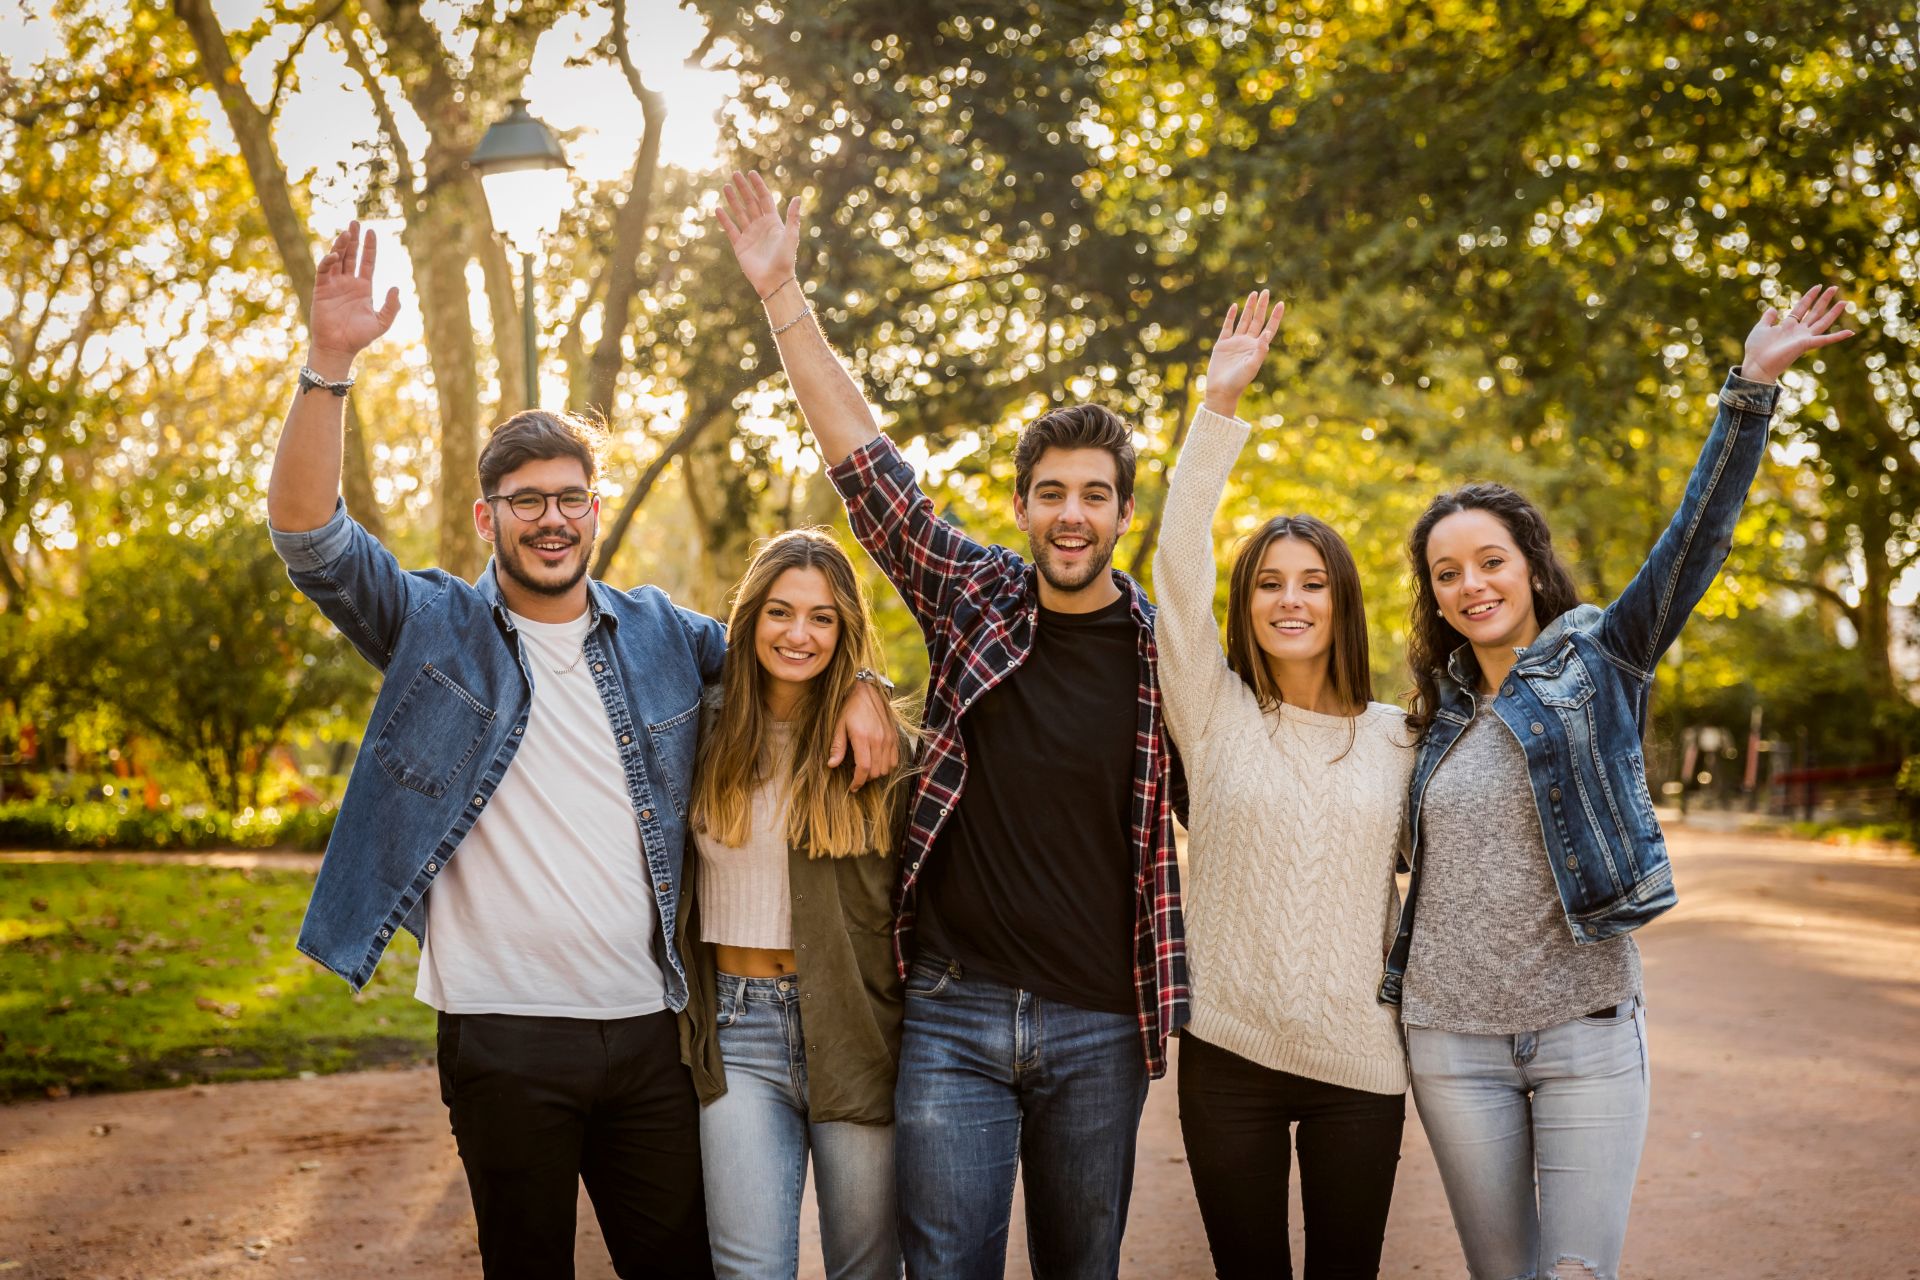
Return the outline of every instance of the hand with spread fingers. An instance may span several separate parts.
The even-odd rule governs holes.
[[[800,198],[790,199],[782,216],[778,202],[757,171],[744,174],[736,172],[722,191],[722,200],[714,215],[726,233],[739,266],[763,301],[768,301],[774,293],[796,279],[796,264],[800,233]]]
[[[1207,368],[1204,404],[1209,410],[1228,416],[1237,416],[1238,400],[1260,371],[1285,312],[1285,302],[1271,303],[1269,290],[1249,292],[1244,304],[1236,303],[1230,306],[1211,354]]]
[[[1770,306],[1746,339],[1741,375],[1753,381],[1772,384],[1807,350],[1833,345],[1854,336],[1854,330],[1829,331],[1851,304],[1840,296],[1837,285],[1808,289],[1783,313]]]
[[[357,219],[334,240],[318,265],[309,319],[311,343],[315,354],[349,362],[389,329],[398,315],[401,304],[397,288],[390,288],[381,307],[373,307],[373,279],[377,253],[377,233],[367,228],[363,236]]]

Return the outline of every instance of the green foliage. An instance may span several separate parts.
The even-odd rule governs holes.
[[[434,1011],[411,998],[418,952],[409,939],[397,939],[367,989],[355,996],[346,983],[297,953],[293,944],[313,877],[297,872],[219,870],[199,867],[46,864],[0,867],[0,1102],[52,1092],[142,1088],[184,1082],[277,1077],[308,1070],[326,1073],[430,1056]]]
[[[184,851],[215,849],[261,849],[324,850],[337,813],[330,805],[282,811],[271,807],[234,814],[217,811],[190,813],[175,809],[148,810],[138,806],[107,801],[34,800],[0,803],[0,848],[39,850],[105,850]]]
[[[75,721],[109,711],[121,726],[195,768],[215,806],[230,813],[253,806],[267,752],[304,724],[358,719],[368,699],[370,676],[289,582],[259,520],[246,508],[204,498],[155,511],[156,518],[124,536],[112,536],[92,555],[77,606],[42,622],[29,664],[36,700],[58,720]]]
[[[0,81],[8,81],[7,107],[0,119],[0,390],[0,608],[54,584],[39,581],[60,538],[110,485],[111,458],[131,438],[145,440],[154,421],[140,412],[168,402],[209,360],[209,343],[226,345],[261,321],[279,299],[277,280],[263,266],[265,231],[238,159],[218,147],[196,102],[185,39],[158,5],[134,4],[123,9],[79,0],[59,0],[39,8],[37,26],[57,34],[60,49],[31,76],[7,76],[0,50]]]
[[[1916,420],[1920,57],[1913,0],[1753,5],[1428,3],[996,0],[913,6],[891,0],[690,0],[712,28],[702,57],[739,75],[729,158],[805,199],[813,232],[800,257],[828,336],[851,357],[896,438],[910,445],[937,507],[980,538],[1023,546],[1010,514],[1013,432],[1048,404],[1093,398],[1132,417],[1140,446],[1139,511],[1117,563],[1146,577],[1156,513],[1217,319],[1230,297],[1269,283],[1291,306],[1278,348],[1246,408],[1257,429],[1220,514],[1222,564],[1245,528],[1282,509],[1323,515],[1353,542],[1366,582],[1382,694],[1403,688],[1404,528],[1434,491],[1467,478],[1502,479],[1539,500],[1590,599],[1616,595],[1668,517],[1705,431],[1711,393],[1763,302],[1831,277],[1865,305],[1859,338],[1801,370],[1729,565],[1656,694],[1657,733],[1710,722],[1740,733],[1755,702],[1771,726],[1805,726],[1823,760],[1904,753],[1920,738],[1900,721],[1911,692],[1892,670],[1895,583],[1920,563],[1920,420]],[[63,739],[103,752],[136,733],[145,749],[197,761],[210,792],[237,795],[258,748],[232,749],[229,729],[159,733],[132,713],[176,701],[166,682],[205,694],[252,645],[227,617],[218,649],[203,630],[81,628],[77,606],[94,571],[211,582],[190,554],[115,567],[147,532],[212,537],[236,517],[208,514],[196,494],[257,484],[283,397],[291,308],[242,167],[208,131],[178,22],[163,9],[60,0],[50,15],[63,47],[0,124],[0,294],[17,300],[0,329],[0,729],[58,710]],[[715,175],[661,172],[634,263],[613,262],[627,178],[581,193],[545,266],[546,352],[583,400],[610,289],[637,275],[606,478],[611,507],[669,447],[690,446],[654,488],[608,579],[660,582],[689,604],[719,613],[756,537],[839,515],[784,386],[761,313],[702,209]],[[501,9],[463,1],[426,24],[410,6],[271,6],[230,38],[249,66],[293,47],[363,58],[428,128],[370,140],[364,199],[439,246],[421,211],[563,12],[607,28],[608,6],[540,2]],[[440,393],[468,383],[443,339],[372,356],[357,393],[396,550],[409,565],[432,554],[443,477],[432,429]],[[476,248],[498,333],[491,364],[456,325],[452,348],[486,381],[518,359],[504,266]],[[923,669],[916,627],[876,577],[876,603],[898,673]],[[314,698],[284,728],[356,727],[365,690]],[[312,672],[288,614],[273,667]],[[252,587],[276,575],[238,556],[221,571]],[[27,698],[26,655],[51,675]]]

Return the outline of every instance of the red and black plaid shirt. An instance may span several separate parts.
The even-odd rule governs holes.
[[[913,947],[916,887],[938,832],[961,796],[968,768],[959,720],[969,707],[1023,663],[1033,647],[1038,607],[1036,571],[1007,548],[982,546],[937,517],[908,463],[884,435],[855,451],[828,473],[847,506],[852,531],[900,592],[926,634],[930,670],[924,718],[927,737],[904,835],[901,881],[896,896],[895,955],[903,977]],[[1188,987],[1178,867],[1173,833],[1168,749],[1157,682],[1152,606],[1136,582],[1114,570],[1139,630],[1138,716],[1135,742],[1131,824],[1136,888],[1133,968],[1138,1022],[1150,1073],[1158,1078],[1166,1068],[1165,1040],[1187,1020]]]

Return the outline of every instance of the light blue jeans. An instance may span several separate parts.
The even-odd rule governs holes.
[[[716,1280],[789,1280],[797,1274],[800,1216],[810,1151],[813,1158],[824,1264],[831,1280],[895,1280],[902,1272],[895,1225],[893,1126],[810,1121],[798,977],[750,978],[717,974],[718,1037],[728,1091],[701,1110],[700,1131],[709,1235]]]
[[[1415,1101],[1437,1163],[1472,1280],[1614,1279],[1618,1274],[1632,1192],[1648,1123],[1649,1079],[1644,1006],[1637,997],[1626,1014],[1604,1019],[1582,1018],[1520,1035],[1470,1035],[1409,1026],[1407,1036]]]

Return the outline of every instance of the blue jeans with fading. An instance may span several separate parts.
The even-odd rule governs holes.
[[[797,1274],[799,1227],[810,1152],[813,1160],[823,1258],[829,1280],[896,1280],[901,1269],[894,1219],[893,1126],[810,1121],[798,977],[750,978],[720,973],[716,985],[718,1038],[728,1091],[701,1109],[700,1132],[708,1224],[715,1276],[721,1280],[789,1280]]]
[[[1027,1240],[1031,1272],[1041,1280],[1110,1280],[1117,1275],[1134,1171],[1135,1141],[1149,1081],[1137,1020],[1130,1015],[1090,1011],[963,972],[959,964],[924,955],[912,964],[905,986],[905,1021],[896,1108],[901,1243],[910,1280],[998,1280],[1004,1273],[1016,1169],[1025,1187]]]
[[[1515,1035],[1471,1035],[1410,1026],[1406,1031],[1416,1106],[1437,1163],[1472,1280],[1529,1280],[1559,1276],[1615,1280],[1622,1255],[1632,1191],[1644,1142],[1649,1104],[1649,1073],[1644,1005],[1636,997],[1628,1012],[1608,1018],[1578,1018],[1546,1029]]]

